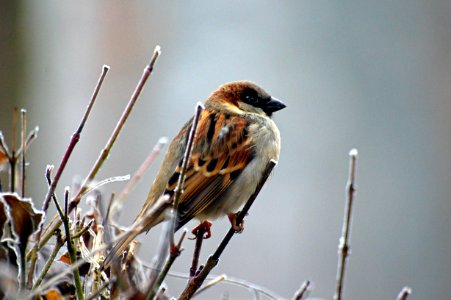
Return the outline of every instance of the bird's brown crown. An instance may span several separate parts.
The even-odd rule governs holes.
[[[231,111],[240,114],[249,112],[261,114],[265,114],[270,117],[273,112],[284,108],[286,106],[282,102],[270,96],[265,90],[254,83],[249,81],[237,81],[228,83],[222,85],[208,97],[206,105],[215,108],[224,108]]]

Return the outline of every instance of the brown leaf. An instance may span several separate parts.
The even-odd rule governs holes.
[[[3,236],[5,227],[7,219],[7,217],[3,202],[0,201],[0,240]]]
[[[25,253],[29,237],[36,231],[43,217],[43,213],[40,211],[35,209],[30,198],[22,198],[16,193],[2,193],[0,196],[0,200],[2,200],[6,208],[8,221],[12,224],[12,229],[19,247],[20,252],[23,256]]]

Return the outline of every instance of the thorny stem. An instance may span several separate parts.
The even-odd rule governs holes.
[[[86,110],[79,125],[77,129],[72,136],[69,144],[57,170],[55,176],[51,185],[50,185],[44,201],[44,204],[49,202],[56,188],[60,178],[71,155],[74,149],[80,138],[83,129],[94,104],[97,98],[97,96],[106,76],[106,75],[109,70],[109,66],[104,65],[99,79],[97,83]],[[61,225],[61,220],[59,220],[45,236],[41,244],[40,241],[42,229],[41,227],[37,236],[36,246],[31,251],[36,251],[40,249],[51,237],[56,228],[59,228]]]
[[[209,257],[204,267],[199,273],[198,275],[190,279],[185,289],[181,294],[177,300],[185,300],[190,299],[193,295],[199,288],[202,284],[210,272],[217,264],[222,253],[235,233],[235,231],[232,226],[226,235],[214,253],[214,254]],[[255,200],[260,191],[270,174],[277,162],[272,159],[267,165],[258,184],[254,193],[250,197],[247,201],[243,208],[237,216],[236,221],[237,225],[241,223]]]
[[[170,253],[168,258],[166,262],[158,276],[154,284],[151,286],[146,299],[149,300],[153,300],[160,287],[163,282],[176,258],[180,255],[183,249],[182,248],[182,243],[186,235],[186,230],[184,230],[181,235],[179,241],[176,245],[171,245],[170,249]]]
[[[333,299],[339,300],[343,299],[342,298],[344,277],[345,274],[346,264],[349,253],[350,248],[348,240],[349,240],[351,218],[352,206],[354,197],[355,187],[356,159],[357,160],[358,153],[357,149],[353,148],[349,153],[350,160],[349,161],[349,173],[346,191],[347,191],[347,199],[345,208],[345,212],[342,230],[342,235],[339,242],[339,257],[337,271],[337,281],[336,292]]]

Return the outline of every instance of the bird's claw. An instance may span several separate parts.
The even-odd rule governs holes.
[[[210,221],[206,220],[202,222],[191,231],[194,236],[194,237],[188,239],[194,240],[200,236],[203,236],[204,239],[207,239],[211,237],[211,228],[212,224]]]
[[[236,233],[242,233],[244,229],[244,220],[242,220],[238,225],[237,221],[237,217],[238,213],[229,213],[227,215],[231,224],[232,228],[235,232]]]

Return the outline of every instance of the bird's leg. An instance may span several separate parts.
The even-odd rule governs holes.
[[[238,213],[228,213],[227,215],[234,231],[237,233],[242,233],[244,229],[244,221],[245,220],[241,221],[241,223],[237,224],[237,217]]]
[[[192,232],[197,238],[198,236],[199,231],[202,231],[204,234],[204,239],[207,239],[211,237],[211,229],[212,223],[207,220],[206,220],[202,222],[192,230]]]

